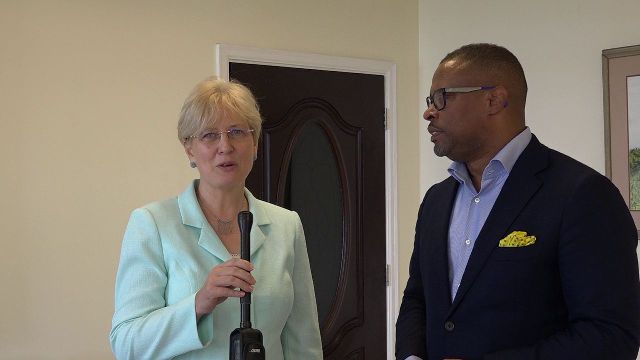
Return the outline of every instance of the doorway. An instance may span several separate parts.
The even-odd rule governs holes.
[[[247,187],[259,198],[299,212],[304,226],[316,295],[325,359],[392,358],[392,340],[389,335],[389,317],[388,220],[388,171],[386,167],[388,110],[386,104],[386,79],[384,75],[265,64],[252,61],[235,61],[230,59],[227,63],[228,78],[235,79],[248,86],[257,98],[264,118],[263,131],[258,158],[247,181]]]

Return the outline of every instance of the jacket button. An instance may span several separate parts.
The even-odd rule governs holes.
[[[446,330],[450,332],[454,330],[455,326],[455,324],[451,321],[446,321],[444,325],[445,329]]]

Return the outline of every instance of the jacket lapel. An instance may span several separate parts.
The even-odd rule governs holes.
[[[421,216],[426,224],[422,226],[433,225],[433,229],[429,231],[426,246],[423,255],[430,260],[427,263],[427,277],[430,283],[429,289],[433,291],[432,296],[436,296],[435,300],[440,304],[439,308],[446,309],[451,305],[451,296],[449,280],[448,239],[450,220],[458,187],[458,183],[454,178],[450,177],[443,182],[441,187],[435,187],[433,196],[437,198],[429,203],[438,204],[447,204],[444,208],[436,207]]]
[[[231,256],[227,249],[219,238],[217,234],[213,230],[208,222],[206,222],[201,229],[200,236],[198,240],[198,245],[207,251],[221,260],[224,261],[231,259]]]
[[[532,197],[538,190],[543,183],[534,175],[547,167],[547,148],[540,144],[534,135],[530,142],[516,162],[499,195],[477,239],[466,268],[459,288],[450,310],[450,314],[454,311],[464,297],[500,240],[504,237],[512,224]]]
[[[222,261],[226,261],[231,258],[230,254],[206,219],[198,202],[197,197],[195,192],[196,180],[178,197],[178,204],[183,224],[199,229],[198,245],[202,248]],[[250,252],[252,256],[264,243],[266,228],[271,222],[262,204],[245,188],[245,194],[249,203],[249,209],[253,215],[253,222],[250,234],[251,242],[251,248]]]
[[[198,245],[222,261],[230,260],[230,255],[206,219],[198,202],[195,190],[198,180],[195,180],[178,198],[178,205],[183,224],[189,226],[199,229],[198,234]]]
[[[246,187],[245,189],[245,195],[248,200],[249,206],[249,210],[253,215],[253,222],[250,234],[250,256],[253,257],[254,253],[262,246],[265,240],[267,231],[271,221],[261,201],[257,200]]]

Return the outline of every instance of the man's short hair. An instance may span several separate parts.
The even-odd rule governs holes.
[[[455,60],[461,63],[461,67],[488,74],[498,80],[506,80],[513,83],[511,84],[516,87],[514,90],[521,93],[525,102],[528,88],[524,71],[519,61],[515,55],[506,48],[494,44],[484,43],[477,43],[465,45],[447,54],[441,62],[441,64],[451,60]],[[483,84],[486,85],[500,85],[498,84]]]

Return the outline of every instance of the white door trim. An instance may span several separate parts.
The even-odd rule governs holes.
[[[387,359],[394,359],[395,339],[395,323],[397,316],[399,301],[398,278],[397,243],[398,234],[397,225],[397,138],[396,91],[396,64],[384,61],[284,51],[223,44],[216,44],[216,76],[229,80],[229,63],[233,62],[290,67],[370,74],[383,75],[385,86],[385,107],[387,111],[387,129],[385,133],[385,172],[386,244],[386,263],[388,267],[388,279],[389,283],[386,289],[387,311],[386,315],[387,331]]]

